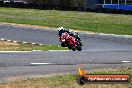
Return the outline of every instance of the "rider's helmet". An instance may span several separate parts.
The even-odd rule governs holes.
[[[58,31],[63,30],[65,29],[63,27],[59,27],[58,30]]]
[[[69,32],[73,32],[73,30],[71,29],[69,29]]]
[[[77,34],[78,34],[78,31],[73,31]]]
[[[69,38],[69,34],[66,32],[62,34],[62,37],[65,39]]]

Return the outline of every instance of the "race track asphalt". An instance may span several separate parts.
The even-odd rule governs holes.
[[[115,40],[107,39],[106,40],[104,35],[104,38],[92,35],[90,35],[86,33],[80,33],[80,35],[83,45],[83,49],[81,52],[77,51],[73,52],[74,51],[46,51],[18,52],[0,52],[0,78],[6,78],[14,76],[22,76],[29,77],[37,75],[53,74],[58,73],[76,73],[77,67],[81,64],[83,65],[86,70],[101,69],[114,68],[120,68],[125,67],[129,68],[132,67],[132,44],[128,42],[121,41],[117,41],[120,39],[116,38]],[[58,40],[57,31],[51,29],[50,31],[46,29],[40,28],[24,27],[9,25],[0,24],[0,38],[3,38],[17,41],[30,42],[45,44],[53,44],[60,45],[59,41]],[[34,65],[31,63],[43,63],[46,65]]]

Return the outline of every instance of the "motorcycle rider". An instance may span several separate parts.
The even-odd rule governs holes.
[[[81,41],[81,40],[78,33],[73,31],[72,29],[66,29],[62,27],[59,27],[58,30],[59,34],[58,32],[59,38],[59,40],[63,32],[64,33],[66,32],[69,33],[69,35],[73,36],[76,40],[77,42],[77,40]]]
[[[75,39],[72,35],[71,37],[67,32],[63,33],[62,34],[61,38],[60,38],[62,43],[64,43],[69,40],[71,40],[75,48],[76,48],[76,44]]]
[[[66,33],[70,33],[69,30],[64,29],[66,28],[60,27],[58,29],[59,34],[58,32],[59,38],[59,40],[62,34],[63,33],[68,32]]]

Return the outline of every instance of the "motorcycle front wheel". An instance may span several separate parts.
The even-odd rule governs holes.
[[[77,50],[80,51],[82,50],[81,46],[77,46]]]

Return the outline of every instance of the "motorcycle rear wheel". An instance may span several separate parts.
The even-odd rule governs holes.
[[[68,47],[68,48],[73,50],[74,52],[76,49],[72,43],[71,45],[68,41],[66,44]]]
[[[70,45],[70,48],[74,51],[77,49],[73,46],[75,45]]]

